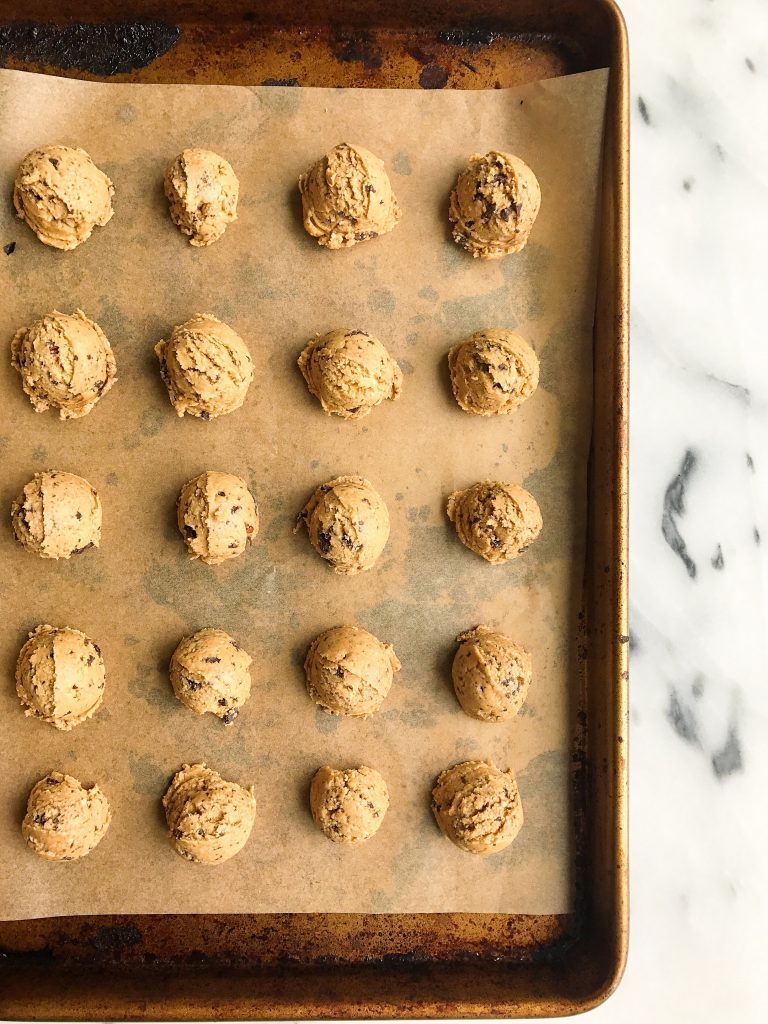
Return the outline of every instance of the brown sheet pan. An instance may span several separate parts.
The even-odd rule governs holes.
[[[628,68],[624,23],[613,0],[388,0],[247,1],[161,0],[0,0],[0,59],[5,66],[99,80],[431,88],[501,87],[607,65],[611,70],[603,168],[601,242],[595,334],[594,431],[590,465],[589,535],[582,635],[576,639],[583,668],[583,708],[574,741],[573,776],[580,822],[576,845],[578,909],[569,916],[477,915],[303,915],[99,917],[0,923],[0,1017],[7,1019],[201,1019],[548,1016],[583,1011],[605,999],[619,982],[626,957],[628,922],[626,801],[627,653],[628,145]]]

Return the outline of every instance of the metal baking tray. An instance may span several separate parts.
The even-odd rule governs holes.
[[[407,88],[497,88],[605,66],[611,67],[603,160],[599,270],[595,332],[593,439],[590,460],[588,547],[581,631],[577,638],[583,692],[573,744],[573,780],[578,825],[575,846],[577,901],[574,913],[560,916],[451,914],[371,915],[338,914],[79,917],[0,923],[0,1016],[4,1019],[232,1019],[526,1017],[574,1014],[603,1001],[618,984],[625,964],[628,932],[626,735],[628,712],[627,534],[628,270],[628,64],[625,26],[614,0],[269,0],[0,0],[0,65],[93,80]]]

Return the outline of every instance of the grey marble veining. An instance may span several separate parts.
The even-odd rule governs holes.
[[[628,972],[617,994],[591,1017],[608,1021],[747,1022],[768,1020],[768,984],[763,967],[763,924],[768,914],[768,667],[765,630],[768,595],[768,351],[765,310],[768,283],[768,7],[760,0],[623,0],[630,36],[632,86],[631,629],[631,940]]]

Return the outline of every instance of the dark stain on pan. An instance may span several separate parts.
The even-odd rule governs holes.
[[[440,31],[437,35],[437,40],[443,44],[463,47],[475,50],[481,46],[491,44],[500,34],[492,30],[471,27],[473,28],[456,28]]]
[[[260,83],[264,86],[271,86],[294,87],[299,85],[298,79],[294,78],[266,78]]]
[[[351,31],[347,29],[341,29],[335,32],[331,47],[335,57],[342,62],[358,62],[371,71],[381,67],[382,63],[381,53],[375,43],[372,34],[367,31]]]
[[[419,84],[422,89],[441,89],[445,88],[448,82],[448,71],[440,65],[435,63],[431,63],[424,66],[419,76]]]
[[[100,952],[113,952],[141,944],[143,940],[142,932],[133,924],[125,924],[121,925],[100,927],[90,939],[90,944]]]
[[[65,26],[27,22],[0,24],[0,65],[5,65],[11,57],[18,61],[89,72],[101,76],[112,76],[145,67],[174,47],[180,38],[180,28],[155,20],[137,20],[112,23],[75,23]]]

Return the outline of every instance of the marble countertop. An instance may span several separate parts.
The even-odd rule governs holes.
[[[768,579],[768,346],[763,309],[768,282],[768,6],[761,0],[622,0],[630,38],[632,93],[631,601],[631,937],[628,969],[618,992],[588,1019],[613,1022],[747,1022],[768,1020],[768,979],[764,975],[764,923],[768,915],[768,806],[763,788],[768,777],[768,670],[766,650]]]

